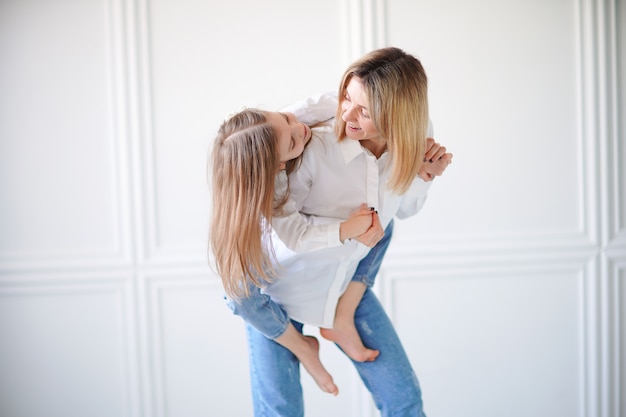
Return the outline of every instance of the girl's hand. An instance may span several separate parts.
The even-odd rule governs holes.
[[[370,228],[364,233],[356,237],[354,239],[368,247],[373,247],[383,238],[384,234],[384,229],[383,229],[377,212],[375,210],[372,214],[372,223]]]
[[[346,239],[351,239],[363,234],[372,226],[372,213],[374,212],[374,208],[368,207],[364,202],[358,209],[352,212],[348,220],[340,223],[340,239],[343,243]]]
[[[439,176],[443,174],[448,165],[452,162],[453,155],[446,152],[446,148],[435,142],[433,138],[427,138],[427,142],[426,151],[421,169],[418,173],[418,176],[427,182],[433,180],[435,176]]]

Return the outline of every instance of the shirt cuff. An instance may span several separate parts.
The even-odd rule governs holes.
[[[328,243],[329,247],[333,247],[342,245],[343,242],[340,241],[340,222],[336,222],[328,225],[327,234]]]

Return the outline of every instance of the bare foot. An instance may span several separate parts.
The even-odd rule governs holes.
[[[304,338],[309,347],[306,352],[302,352],[298,357],[298,358],[307,371],[322,390],[335,396],[338,394],[338,388],[334,383],[331,375],[326,370],[322,364],[319,357],[319,341],[315,337],[306,335]]]
[[[366,348],[363,344],[356,328],[353,322],[344,324],[336,322],[334,328],[330,329],[324,328],[320,328],[320,334],[325,338],[338,344],[345,353],[353,360],[359,362],[365,362],[374,361],[378,356],[380,351]]]

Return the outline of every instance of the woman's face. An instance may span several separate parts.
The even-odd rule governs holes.
[[[281,169],[284,168],[284,163],[288,161],[296,158],[302,154],[305,145],[311,138],[312,133],[309,127],[297,119],[293,113],[266,112],[266,116],[269,123],[273,128],[278,138],[280,159],[281,163]]]
[[[342,119],[346,124],[345,133],[348,138],[356,140],[362,140],[379,139],[379,134],[373,122],[370,117],[368,106],[369,105],[363,85],[360,78],[356,77],[352,77],[348,84],[344,95],[341,99]]]

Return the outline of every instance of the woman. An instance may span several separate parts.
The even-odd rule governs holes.
[[[368,206],[377,208],[380,219],[378,239],[394,217],[404,218],[415,214],[423,206],[430,183],[419,178],[420,169],[427,180],[434,174],[424,174],[424,166],[437,167],[440,174],[453,157],[449,154],[437,155],[424,164],[428,115],[426,75],[418,60],[396,48],[384,48],[368,54],[348,68],[341,83],[335,128],[339,139],[335,136],[332,125],[320,129],[317,137],[309,145],[299,168],[290,175],[291,196],[298,211],[305,214],[301,221],[325,224],[327,218],[348,218],[353,206],[365,200]],[[301,253],[288,250],[298,228],[293,226],[294,218],[274,218],[272,225],[280,238],[273,240],[277,261],[280,265],[279,277],[267,286],[264,293],[286,310],[295,328],[301,332],[303,322],[324,327],[333,327],[337,301],[347,287],[361,260],[368,254],[368,248],[352,240],[336,247]],[[423,416],[420,386],[389,319],[368,285],[380,263],[380,255],[365,275],[360,289],[352,298],[356,301],[355,326],[365,345],[380,352],[380,356],[371,362],[353,362],[383,416]],[[304,411],[297,359],[286,349],[266,337],[253,326],[247,326],[255,415],[300,416]]]

